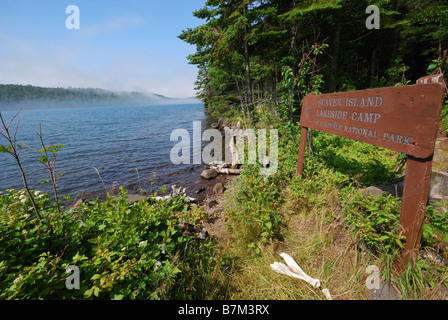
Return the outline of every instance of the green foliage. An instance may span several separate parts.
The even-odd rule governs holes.
[[[443,61],[440,57],[439,59],[435,59],[431,61],[431,62],[428,66],[427,72],[429,76],[430,75],[436,73],[441,73],[446,74],[446,73],[448,70],[448,66],[445,62],[444,64]]]
[[[445,135],[448,136],[448,99],[445,99],[442,109],[441,114],[441,126],[440,126],[443,132],[445,132]]]
[[[402,293],[402,300],[415,299],[420,299],[424,288],[426,284],[425,282],[425,278],[422,271],[421,264],[414,266],[410,263],[407,267],[403,274],[395,278],[394,281],[400,289]]]
[[[437,265],[437,273],[432,272],[430,277],[423,272],[432,268],[431,263],[419,261],[418,266],[399,277],[394,277],[394,261],[403,249],[403,236],[399,231],[399,223],[401,208],[401,199],[385,194],[376,197],[364,195],[358,189],[386,182],[396,177],[394,171],[403,157],[401,154],[356,141],[321,132],[313,131],[313,158],[308,152],[305,158],[304,173],[302,177],[295,177],[298,147],[287,135],[280,136],[279,151],[279,169],[276,174],[266,179],[260,175],[256,166],[247,166],[244,172],[237,181],[233,195],[226,208],[226,213],[229,217],[229,224],[238,240],[243,240],[250,253],[260,256],[264,251],[265,246],[282,240],[289,232],[285,227],[293,215],[317,212],[329,224],[336,221],[340,222],[360,248],[368,251],[381,262],[383,275],[389,281],[395,281],[402,290],[405,298],[421,298],[421,293],[427,283],[442,283],[448,269]],[[435,248],[439,243],[448,241],[448,221],[445,214],[438,213],[432,206],[427,206],[426,215],[426,222],[423,228],[422,248]],[[300,127],[295,127],[297,138]]]
[[[356,141],[317,131],[312,131],[312,143],[305,158],[303,177],[295,177],[300,129],[297,125],[301,99],[306,95],[387,86],[410,85],[426,74],[444,70],[442,55],[447,46],[447,3],[438,0],[412,1],[331,1],[209,1],[194,15],[205,21],[201,26],[184,31],[179,38],[197,47],[197,52],[189,57],[190,62],[199,67],[198,86],[199,96],[214,115],[237,117],[244,109],[250,95],[255,104],[258,127],[275,127],[280,134],[279,149],[279,167],[276,174],[267,178],[260,176],[256,166],[247,166],[236,184],[234,194],[226,212],[234,232],[256,253],[261,253],[264,244],[272,243],[283,238],[285,221],[295,213],[317,210],[329,223],[339,218],[360,245],[381,256],[380,260],[388,264],[402,248],[402,236],[398,232],[400,199],[384,195],[374,198],[361,195],[357,190],[369,186],[386,183],[397,177],[395,170],[403,158],[402,154]],[[431,246],[446,236],[446,217],[436,214],[429,205],[422,240],[424,245]],[[381,21],[379,30],[368,30],[365,25],[367,17],[365,11],[368,4],[380,7]],[[425,280],[421,276],[420,269],[399,279],[400,285],[421,287]],[[448,133],[448,104],[445,102],[442,112],[441,127]]]
[[[439,243],[444,242],[448,242],[448,221],[446,215],[436,210],[432,206],[428,206],[426,210],[426,222],[423,226],[422,245],[425,246],[431,247],[435,246]],[[441,208],[447,208],[447,204],[438,203]]]
[[[276,110],[280,117],[287,132],[291,132],[291,131],[295,125],[294,120],[295,107],[294,94],[295,90],[297,86],[297,82],[295,77],[291,68],[287,66],[282,66],[282,80],[279,85],[279,89],[281,90],[282,94],[281,99],[281,103],[276,106]]]
[[[253,166],[245,171],[238,180],[236,194],[228,213],[230,217],[229,218],[232,228],[241,234],[241,238],[245,240],[251,248],[257,248],[256,243],[265,244],[279,238],[280,234],[282,220],[279,214],[278,209],[282,201],[279,187],[275,182],[269,179],[264,179],[264,176],[259,175],[259,166]]]
[[[22,181],[25,189],[32,204],[35,213],[40,221],[42,220],[41,214],[40,214],[33,196],[28,186],[26,176],[21,164],[20,155],[23,149],[22,145],[17,144],[17,138],[16,134],[20,123],[20,119],[17,120],[16,128],[14,134],[11,134],[11,129],[10,127],[14,121],[19,115],[20,111],[15,114],[7,125],[0,111],[0,119],[1,125],[0,130],[1,130],[0,134],[8,143],[7,147],[0,145],[0,153],[7,153],[13,157],[18,167],[22,177]]]
[[[398,233],[398,226],[400,214],[400,209],[401,203],[400,199],[389,196],[365,197],[359,193],[348,201],[343,199],[343,205],[345,214],[344,217],[350,229],[353,236],[357,237],[368,247],[374,251],[381,254],[392,254],[403,248],[402,242],[403,236]]]
[[[390,179],[394,177],[393,171],[398,165],[400,161],[400,154],[379,147],[353,140],[322,132],[318,131],[313,131],[313,147],[316,158],[333,168],[338,172],[348,175],[353,182],[359,186],[374,185],[386,182]]]
[[[317,57],[323,53],[325,49],[329,47],[329,45],[324,43],[325,44],[316,44],[307,50],[309,52],[304,52],[301,61],[299,62],[298,81],[298,86],[301,93],[303,97],[310,93],[317,95],[321,93],[321,88],[324,82],[322,73],[318,72]]]
[[[409,66],[404,65],[402,59],[396,59],[394,62],[394,66],[390,68],[385,71],[385,75],[380,83],[381,86],[398,86],[409,85],[411,81],[406,79],[406,72],[410,69]]]
[[[368,2],[364,0],[350,1],[276,1],[240,1],[206,1],[204,7],[194,12],[194,16],[204,21],[202,25],[182,31],[179,38],[197,47],[196,52],[188,57],[191,63],[198,66],[199,70],[197,83],[198,97],[203,100],[210,111],[229,109],[240,113],[241,100],[248,100],[250,95],[256,105],[275,104],[280,110],[289,106],[281,101],[285,92],[281,83],[285,75],[283,67],[288,66],[299,83],[294,97],[298,103],[299,94],[352,90],[383,86],[403,85],[412,83],[426,74],[429,64],[432,73],[442,59],[443,51],[447,49],[448,20],[447,15],[448,5],[441,0],[411,1],[396,1],[378,0]],[[368,16],[365,12],[367,5],[377,5],[380,10],[380,30],[368,30],[364,24]]]
[[[183,291],[178,291],[177,283],[184,281],[183,272],[196,272],[196,281],[200,281],[201,273],[214,267],[214,260],[211,259],[213,244],[198,243],[178,226],[178,217],[186,212],[187,206],[183,198],[176,198],[169,202],[157,202],[153,203],[141,202],[131,205],[126,202],[126,191],[122,188],[117,198],[110,197],[103,203],[95,201],[84,204],[79,208],[63,211],[62,215],[57,215],[48,195],[38,192],[34,192],[43,216],[50,219],[42,225],[36,221],[24,192],[11,190],[0,197],[0,299],[153,299],[176,298]],[[69,290],[65,287],[66,269],[69,265],[76,265],[80,270],[80,290]],[[208,262],[200,265],[202,269],[198,270],[198,261]]]
[[[297,85],[295,77],[291,68],[287,66],[283,66],[281,75],[282,79],[279,85],[279,89],[283,91],[281,102],[277,108],[277,112],[279,113],[280,117],[283,121],[289,125],[292,125],[290,122],[295,111],[294,106],[294,91]]]

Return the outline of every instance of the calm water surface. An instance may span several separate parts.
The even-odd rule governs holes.
[[[175,129],[185,129],[189,131],[192,140],[193,121],[201,121],[203,131],[210,126],[211,119],[206,115],[202,104],[193,104],[189,105],[175,105],[136,107],[109,107],[36,110],[22,110],[21,120],[17,136],[19,144],[26,144],[36,149],[40,148],[36,132],[41,124],[45,143],[57,136],[53,144],[65,144],[64,148],[59,151],[57,161],[57,173],[65,172],[59,183],[59,190],[63,195],[85,193],[102,193],[114,187],[124,186],[131,191],[141,188],[154,192],[165,184],[168,188],[173,184],[190,187],[197,183],[198,175],[199,165],[172,165],[169,155],[171,149],[177,142],[170,142],[170,134]],[[37,154],[26,148],[22,151],[21,160],[29,183],[32,189],[50,192],[50,186],[37,181],[48,179],[48,172],[44,166],[31,158]],[[2,153],[0,157],[0,192],[10,188],[23,189],[21,177],[14,160],[10,155]],[[4,119],[9,121],[15,112],[2,112]],[[1,145],[7,141],[1,137]]]

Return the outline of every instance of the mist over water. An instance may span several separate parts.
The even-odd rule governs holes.
[[[172,165],[170,158],[170,150],[177,142],[170,142],[170,134],[175,129],[186,129],[193,138],[193,121],[202,121],[202,130],[209,128],[211,119],[206,115],[202,104],[185,104],[179,105],[125,107],[94,107],[35,110],[24,110],[20,113],[21,119],[17,137],[17,144],[26,144],[36,149],[40,149],[39,141],[36,134],[41,123],[45,144],[57,136],[53,144],[64,144],[57,157],[57,173],[65,172],[58,185],[59,192],[63,195],[85,193],[103,193],[113,187],[123,186],[132,191],[142,188],[154,192],[164,185],[169,186],[173,184],[188,186],[192,186],[192,172],[196,172],[201,165]],[[48,172],[44,166],[32,159],[38,155],[28,148],[24,148],[20,158],[31,189],[51,193],[51,186],[37,181],[48,179]],[[20,174],[14,159],[3,152],[0,156],[0,192],[9,188],[24,189]],[[7,111],[1,113],[7,122],[13,117],[16,111]],[[0,144],[7,144],[6,140],[1,136]],[[15,130],[15,121],[10,130]]]

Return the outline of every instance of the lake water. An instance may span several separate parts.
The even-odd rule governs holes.
[[[131,192],[140,188],[154,192],[165,184],[168,188],[173,184],[190,187],[199,182],[200,178],[198,172],[200,165],[175,165],[171,163],[170,156],[171,148],[178,143],[170,141],[170,134],[175,129],[186,129],[193,138],[193,121],[202,121],[202,131],[210,127],[211,119],[206,115],[202,104],[192,104],[188,105],[173,105],[138,107],[108,107],[35,110],[22,110],[21,120],[17,136],[19,145],[24,143],[36,149],[40,148],[36,133],[41,123],[44,140],[47,143],[57,136],[52,144],[65,144],[64,148],[59,151],[57,159],[57,173],[66,172],[59,182],[58,189],[61,194],[75,196],[80,193],[91,194],[103,194],[112,187],[124,186]],[[33,190],[40,190],[51,193],[51,186],[37,182],[48,179],[48,172],[44,166],[31,158],[37,154],[28,148],[24,148],[20,158],[30,186]],[[9,188],[24,189],[20,174],[14,159],[8,154],[0,153],[0,192]],[[7,123],[15,113],[14,112],[1,112]],[[7,144],[6,140],[0,136],[0,144]],[[10,129],[15,128],[14,123]]]

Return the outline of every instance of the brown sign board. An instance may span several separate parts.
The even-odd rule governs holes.
[[[320,95],[307,95],[303,102],[300,126],[326,132],[390,149],[420,158],[427,158],[433,154],[435,142],[443,99],[442,86],[438,83],[430,84],[373,89]]]
[[[405,237],[404,244],[405,249],[401,259],[396,264],[398,273],[404,271],[410,258],[416,259],[421,237],[425,211],[425,207],[427,202],[435,143],[443,101],[443,93],[446,88],[443,79],[443,75],[432,75],[418,80],[416,85],[373,89],[317,95],[309,94],[304,98],[300,123],[302,131],[297,168],[297,175],[302,175],[307,138],[309,129],[314,129],[326,132],[408,154],[405,182],[402,199],[399,232]]]

